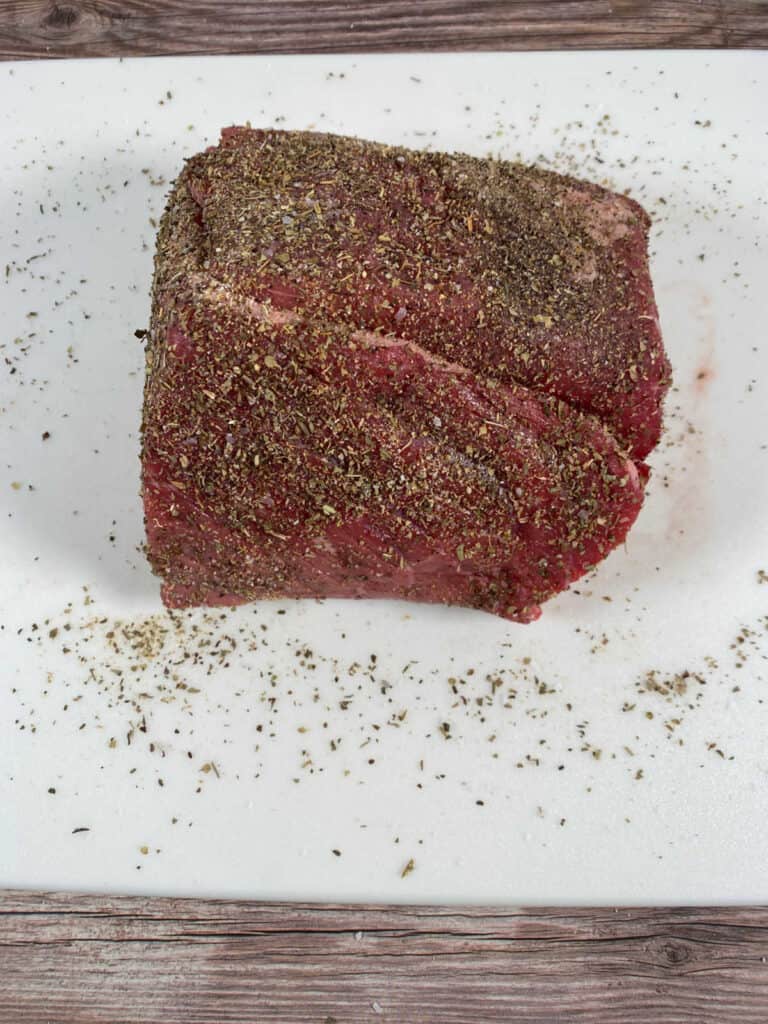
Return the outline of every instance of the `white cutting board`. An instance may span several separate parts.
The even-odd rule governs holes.
[[[766,678],[768,573],[768,260],[768,55],[761,53],[643,53],[168,59],[0,65],[0,736],[0,886],[329,900],[561,903],[764,901],[768,898],[768,682]],[[154,228],[169,184],[186,156],[215,141],[221,125],[245,123],[342,132],[390,142],[535,160],[631,191],[653,214],[653,272],[675,383],[645,508],[626,545],[577,588],[547,605],[540,623],[522,627],[471,611],[390,603],[305,602],[255,605],[218,619],[198,612],[168,621],[143,557],[137,450],[144,351],[132,332],[147,325]]]

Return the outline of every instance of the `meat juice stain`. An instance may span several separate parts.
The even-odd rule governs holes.
[[[714,314],[712,310],[712,300],[710,294],[700,286],[696,285],[692,287],[695,297],[690,306],[690,313],[693,323],[699,324],[700,334],[698,340],[698,347],[702,353],[696,370],[693,388],[695,399],[703,399],[709,391],[709,385],[716,375],[715,367],[716,325]]]
[[[676,421],[667,413],[667,432],[672,435],[675,466],[670,469],[670,478],[674,480],[664,537],[674,543],[679,554],[693,547],[700,551],[702,547],[712,543],[713,526],[710,499],[711,470],[707,437],[710,433],[709,395],[711,382],[715,377],[716,320],[713,312],[711,294],[697,282],[685,279],[669,286],[670,302],[685,310],[687,323],[691,331],[694,368],[691,375],[677,375],[683,404]],[[674,398],[666,406],[671,411]]]
[[[697,371],[694,383],[694,391],[698,397],[703,397],[707,391],[710,381],[714,378],[715,374],[714,369],[708,365],[704,364]]]

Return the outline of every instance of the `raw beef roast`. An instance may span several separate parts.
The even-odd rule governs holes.
[[[189,160],[172,193],[158,236],[143,422],[143,486],[149,556],[168,606],[226,604],[276,597],[390,597],[473,606],[522,622],[537,618],[541,602],[569,585],[623,540],[641,508],[647,469],[642,460],[660,438],[662,401],[670,380],[647,265],[648,216],[635,202],[595,186],[535,168],[460,155],[422,153],[331,135],[225,128],[219,145]]]

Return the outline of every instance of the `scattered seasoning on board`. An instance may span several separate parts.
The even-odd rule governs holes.
[[[447,708],[433,692],[440,682],[451,695],[450,710],[454,726],[466,730],[483,727],[491,710],[503,707],[508,725],[522,716],[553,720],[558,710],[576,724],[579,698],[562,703],[556,692],[541,691],[528,658],[517,666],[501,665],[466,687],[471,671],[457,672],[449,685],[429,665],[406,667],[409,708],[399,707],[392,720],[375,724],[366,720],[372,706],[367,688],[393,685],[374,665],[369,671],[317,652],[292,674],[264,667],[272,648],[259,640],[269,634],[265,623],[234,636],[239,644],[222,657],[211,652],[227,628],[227,617],[210,612],[198,617],[164,613],[132,621],[104,616],[82,621],[72,607],[64,616],[25,627],[23,639],[38,646],[43,657],[54,641],[68,660],[67,668],[55,674],[41,669],[42,697],[29,682],[12,690],[21,704],[16,726],[21,732],[69,728],[73,737],[99,726],[100,706],[125,719],[118,735],[105,737],[105,750],[133,747],[142,759],[162,758],[165,735],[153,716],[153,707],[172,708],[191,723],[201,722],[219,700],[229,709],[238,707],[234,693],[223,696],[217,684],[227,661],[237,659],[252,670],[253,699],[248,713],[257,708],[265,712],[253,731],[262,745],[258,753],[268,757],[268,744],[278,735],[281,705],[323,700],[312,680],[315,674],[334,673],[340,697],[327,716],[340,709],[340,735],[330,738],[326,748],[335,757],[324,767],[319,752],[301,761],[309,772],[328,770],[336,759],[344,759],[359,731],[368,743],[383,749],[389,727],[410,730],[419,706],[433,700],[432,725]],[[629,744],[591,746],[587,721],[574,725],[570,757],[588,756],[589,772],[601,772],[620,752],[637,781],[653,773],[652,759],[644,768],[634,768],[630,760],[653,755],[659,736],[681,743],[687,717],[703,709],[713,688],[734,683],[730,667],[707,655],[695,666],[672,673],[650,669],[635,681],[636,693],[620,708],[638,734]],[[611,169],[598,137],[619,134],[602,117],[591,144],[580,149],[571,143],[569,133],[584,126],[563,126],[563,146],[551,159],[551,167],[571,173],[586,174],[612,188]],[[729,653],[736,671],[751,658],[765,659],[765,621],[746,624],[733,639]],[[0,344],[10,380],[25,385],[24,360],[39,339],[35,331]],[[432,766],[441,757],[431,728],[422,738],[429,755],[418,764],[419,788],[444,784],[447,776]],[[669,435],[660,454],[668,457],[678,447],[702,443],[693,424],[684,425],[678,409],[667,415],[680,429]],[[560,752],[542,750],[519,756],[520,768],[564,770],[565,764],[556,762]],[[5,285],[35,275],[41,253],[22,261],[5,265]],[[674,196],[649,195],[643,201],[655,208],[657,230],[663,232]],[[219,756],[219,751],[184,751],[175,765],[190,765],[196,781],[201,757]],[[83,692],[97,693],[88,706],[95,719],[69,725]],[[714,736],[705,746],[716,766],[726,767],[728,746]],[[56,694],[56,721],[49,721],[32,706]],[[188,666],[203,676],[202,687],[190,685],[183,677]],[[344,778],[363,780],[366,768],[343,768]],[[714,205],[703,202],[695,212],[709,218],[718,212]],[[489,756],[499,757],[495,733],[488,733]],[[590,640],[595,654],[609,645],[598,634]],[[624,695],[631,684],[617,679],[617,694]],[[626,168],[614,160],[615,172],[627,180]],[[755,571],[758,584],[768,582],[765,569]],[[30,317],[29,327],[39,327],[44,315]],[[669,481],[657,470],[656,482],[666,489]],[[493,138],[511,130],[501,122]],[[77,363],[72,346],[67,351],[68,363]],[[304,641],[295,641],[298,663]],[[535,817],[545,820],[543,808],[537,808]],[[49,785],[47,794],[56,796],[57,788]],[[162,187],[160,175],[150,183]],[[214,777],[212,766],[203,776]],[[738,270],[727,282],[733,286]]]
[[[141,788],[153,781],[161,787],[169,773],[178,786],[182,769],[193,792],[201,792],[207,778],[226,779],[219,765],[228,759],[226,733],[200,759],[196,724],[211,712],[253,716],[254,754],[252,776],[257,783],[271,743],[286,734],[280,709],[289,709],[297,744],[294,763],[284,767],[297,785],[305,776],[329,771],[341,755],[340,778],[363,783],[380,762],[386,771],[387,732],[426,726],[422,741],[431,754],[414,765],[414,790],[454,783],[466,789],[470,784],[440,769],[440,742],[484,731],[490,758],[504,758],[521,770],[560,772],[570,766],[563,758],[588,757],[592,772],[617,761],[635,783],[649,780],[660,738],[683,747],[688,717],[706,707],[708,690],[725,682],[748,657],[764,657],[768,617],[741,627],[732,644],[733,668],[721,669],[714,658],[704,657],[700,666],[669,674],[651,668],[635,680],[632,697],[619,704],[630,728],[596,743],[588,719],[577,712],[578,690],[565,699],[563,685],[541,678],[530,655],[515,656],[514,645],[500,645],[498,670],[485,673],[472,666],[445,674],[445,669],[413,661],[398,666],[393,677],[391,659],[371,650],[361,662],[329,655],[291,633],[273,641],[263,608],[163,612],[130,620],[100,614],[95,596],[86,588],[56,616],[46,616],[21,629],[18,634],[39,649],[43,662],[51,644],[67,655],[66,669],[46,670],[40,699],[57,701],[56,721],[46,725],[24,696],[16,726],[22,731],[67,727],[73,735],[103,728],[101,716],[109,714],[110,730],[104,734],[104,749],[136,751],[126,770]],[[532,721],[559,723],[558,730],[527,751],[514,744],[515,724],[523,716]],[[346,710],[349,724],[310,747],[319,708]],[[736,756],[715,736],[706,741],[715,763],[730,764]],[[507,735],[501,750],[487,724],[491,714]],[[248,687],[229,688],[226,670],[236,664],[238,680],[249,678]],[[564,827],[567,818],[532,808],[535,817]],[[425,716],[442,710],[438,730],[429,729]],[[416,863],[411,857],[400,871],[404,879]],[[475,807],[484,808],[489,799],[472,796]],[[151,771],[155,761],[163,764],[163,774]],[[173,708],[174,729],[170,730],[167,712]],[[238,753],[237,772],[241,778],[244,764]],[[273,668],[278,648],[282,669]],[[301,724],[312,710],[312,724]],[[329,719],[323,719],[321,732],[329,728]],[[615,685],[626,695],[627,683]],[[744,687],[731,685],[734,696]]]

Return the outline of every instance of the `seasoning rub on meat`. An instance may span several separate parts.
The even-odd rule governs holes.
[[[417,152],[333,135],[229,128],[218,145],[188,160],[171,194],[158,237],[143,419],[143,486],[149,557],[170,608],[291,597],[389,597],[472,606],[524,623],[539,616],[541,603],[576,580],[622,542],[642,506],[647,456],[660,436],[662,403],[670,379],[647,264],[648,217],[636,202],[593,185],[531,167],[462,155]]]

